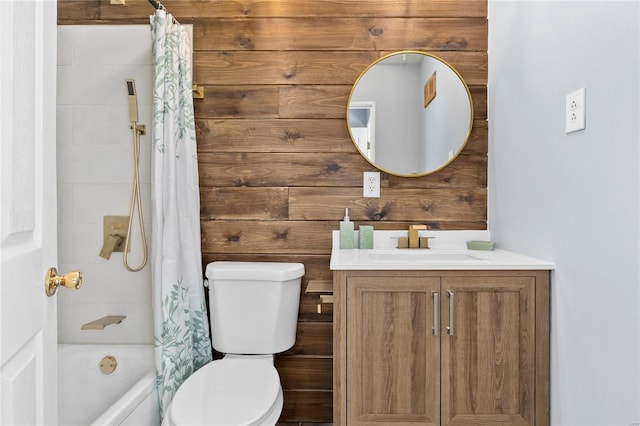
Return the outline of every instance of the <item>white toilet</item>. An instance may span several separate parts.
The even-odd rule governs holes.
[[[256,425],[272,426],[276,424],[283,408],[283,393],[278,373],[274,366],[274,354],[288,350],[295,342],[301,283],[301,279],[304,274],[304,265],[299,263],[254,262],[233,262],[220,261],[207,264],[206,275],[209,281],[210,313],[213,347],[226,356],[204,366],[187,379],[177,391],[162,423],[176,426],[197,425],[225,426]]]

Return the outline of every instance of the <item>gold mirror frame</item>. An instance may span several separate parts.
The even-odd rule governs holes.
[[[457,158],[466,145],[473,125],[474,113],[471,95],[468,87],[461,75],[453,66],[446,61],[430,53],[413,50],[404,50],[388,54],[379,58],[369,65],[359,76],[353,85],[347,102],[346,115],[347,126],[353,144],[364,159],[379,170],[392,175],[404,177],[420,177],[434,173],[444,168]],[[464,135],[460,142],[454,142],[457,149],[449,151],[450,158],[440,163],[435,167],[429,168],[415,172],[408,172],[390,169],[382,162],[370,159],[359,144],[353,130],[360,127],[351,125],[352,109],[367,108],[364,101],[354,105],[352,100],[359,84],[367,73],[375,66],[394,57],[404,58],[411,54],[410,60],[417,55],[431,58],[444,66],[443,70],[450,70],[460,83],[466,94],[469,110],[469,122],[460,123],[458,127]],[[425,109],[429,107],[433,108],[437,103],[433,102],[434,97],[443,96],[443,92],[436,93],[436,72],[425,78],[424,86],[418,88]],[[376,108],[375,101],[371,101],[372,107]],[[419,154],[410,153],[411,157]],[[424,149],[426,149],[426,141],[424,141]],[[463,127],[466,123],[466,133]],[[363,137],[368,139],[368,135]]]

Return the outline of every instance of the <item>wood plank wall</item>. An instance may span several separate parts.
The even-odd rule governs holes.
[[[332,279],[329,264],[332,230],[337,229],[346,206],[356,224],[372,224],[377,229],[405,229],[410,223],[425,223],[434,229],[486,229],[487,209],[487,0],[165,0],[164,5],[181,23],[194,25],[194,83],[205,86],[206,98],[195,102],[200,169],[203,265],[214,260],[285,261],[305,263],[304,289],[310,279]],[[345,120],[347,100],[352,84],[367,65],[384,54],[403,49],[421,50],[435,54],[450,62],[464,77],[472,93],[475,116],[473,131],[464,152],[450,166],[432,175],[419,178],[401,178],[382,174],[381,198],[362,198],[362,172],[375,170],[361,158],[350,139]],[[302,293],[296,346],[276,359],[285,392],[285,406],[280,422],[317,423],[332,422],[332,312],[330,306],[317,314],[318,297]],[[111,5],[109,0],[60,0],[58,4],[58,24],[145,24],[153,10],[146,0],[126,0],[126,5]]]

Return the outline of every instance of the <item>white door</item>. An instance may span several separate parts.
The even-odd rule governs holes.
[[[56,59],[56,2],[49,0],[0,0],[0,210],[1,214],[0,235],[0,265],[1,333],[0,364],[1,390],[0,421],[2,425],[57,424],[56,297],[46,297],[44,289],[44,277],[48,268],[56,266],[57,257],[56,222]]]
[[[371,162],[375,162],[375,149],[376,145],[375,140],[375,117],[376,101],[354,101],[349,104],[350,131],[353,137],[360,149],[367,157]],[[351,122],[352,115],[360,119]]]

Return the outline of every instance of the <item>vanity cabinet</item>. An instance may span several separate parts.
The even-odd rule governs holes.
[[[453,271],[412,270],[408,271],[386,271],[336,270],[334,274],[334,425],[382,425],[389,426],[412,425],[548,425],[549,343],[549,270],[518,271],[505,270]]]

